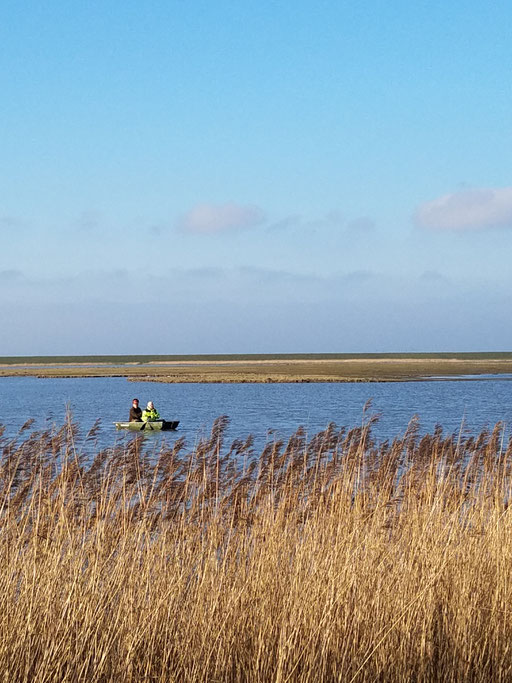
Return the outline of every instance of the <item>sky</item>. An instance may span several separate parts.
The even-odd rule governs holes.
[[[512,346],[512,80],[512,5],[506,1],[352,2],[328,0],[179,2],[174,0],[87,2],[2,0],[0,16],[0,355],[374,352],[511,350]]]

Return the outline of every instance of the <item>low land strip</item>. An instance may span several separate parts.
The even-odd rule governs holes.
[[[290,382],[373,382],[412,381],[421,379],[462,378],[472,376],[512,374],[512,353],[497,353],[381,354],[317,354],[233,356],[146,356],[18,357],[0,358],[0,377],[14,376],[59,377],[124,377],[133,381],[146,381],[170,383],[189,382],[199,383]]]

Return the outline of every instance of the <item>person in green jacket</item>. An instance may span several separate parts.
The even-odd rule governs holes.
[[[142,412],[142,421],[146,422],[151,421],[159,420],[160,416],[157,410],[156,410],[152,401],[148,401],[146,409]]]

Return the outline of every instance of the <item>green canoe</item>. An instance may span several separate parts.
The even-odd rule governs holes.
[[[157,421],[137,422],[134,421],[130,422],[116,422],[114,423],[117,429],[126,429],[134,431],[166,431],[175,430],[179,424],[179,421],[155,420]]]

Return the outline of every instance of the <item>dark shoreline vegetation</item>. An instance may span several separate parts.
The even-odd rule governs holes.
[[[335,353],[259,354],[214,354],[164,355],[160,354],[124,355],[33,356],[0,356],[0,365],[59,364],[79,364],[83,363],[98,364],[106,363],[111,364],[174,362],[195,361],[209,361],[213,362],[234,361],[311,360],[334,360],[395,359],[399,360],[412,359],[493,360],[512,360],[512,352],[506,351],[499,352],[440,352],[436,353],[428,352],[402,353]]]
[[[0,357],[0,377],[29,376],[57,378],[62,377],[124,377],[132,381],[147,381],[167,383],[189,382],[193,383],[296,382],[381,382],[453,379],[490,375],[503,376],[512,375],[512,352],[481,353],[445,353],[335,354],[208,355],[82,356]]]
[[[29,421],[13,441],[0,436],[1,606],[0,664],[6,680],[55,681],[198,681],[412,680],[417,681],[509,680],[512,675],[512,520],[508,505],[511,493],[512,443],[502,423],[480,434],[434,432],[420,437],[418,421],[413,418],[405,434],[379,444],[371,436],[377,417],[366,412],[362,424],[350,429],[333,425],[309,438],[301,428],[285,443],[271,440],[260,453],[254,452],[252,437],[225,443],[227,417],[217,418],[209,435],[190,447],[181,439],[147,453],[141,437],[98,451],[94,443],[99,424],[83,437],[71,419],[59,429],[31,433]]]

